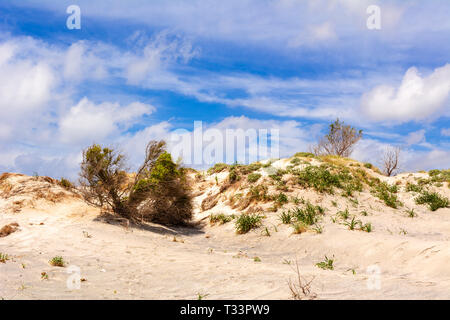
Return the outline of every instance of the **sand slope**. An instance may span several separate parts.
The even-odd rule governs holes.
[[[293,267],[296,260],[305,279],[313,278],[312,289],[320,299],[450,299],[450,208],[430,212],[426,206],[417,206],[414,201],[414,194],[401,191],[398,196],[405,206],[399,209],[389,208],[366,190],[357,195],[358,205],[346,198],[321,194],[311,190],[293,188],[289,194],[299,195],[327,209],[321,223],[324,231],[319,234],[311,230],[301,234],[292,234],[292,228],[279,222],[278,215],[283,209],[273,212],[266,210],[269,204],[260,204],[266,217],[262,227],[240,236],[235,233],[234,222],[211,226],[206,218],[212,213],[238,214],[242,211],[229,205],[229,196],[245,189],[245,185],[230,188],[220,196],[217,204],[210,209],[202,211],[201,204],[206,197],[218,193],[227,173],[205,175],[194,185],[196,212],[196,220],[204,222],[197,228],[172,228],[149,224],[144,228],[130,228],[119,221],[108,221],[98,218],[101,211],[85,204],[77,194],[63,189],[50,179],[11,175],[2,181],[0,192],[0,227],[17,221],[20,230],[0,239],[0,253],[8,254],[9,260],[0,264],[0,298],[7,299],[196,299],[198,294],[206,295],[205,299],[290,299],[287,281],[296,277]],[[338,211],[347,209],[360,220],[372,223],[374,230],[370,233],[357,230],[353,231],[343,224],[333,222]],[[380,273],[380,289],[367,287],[371,274],[366,271],[369,266],[378,266]],[[79,289],[67,287],[67,281],[78,267],[83,281]],[[403,185],[409,180],[427,175],[416,173],[386,178],[391,184],[400,181]],[[334,270],[323,270],[314,265],[326,256],[334,258]],[[48,262],[53,256],[62,256],[67,263],[65,268],[50,266]],[[436,190],[450,198],[449,187],[445,184]],[[414,208],[418,216],[414,218],[408,217],[404,210]],[[282,159],[271,165],[275,167],[285,167],[288,161]],[[44,271],[49,279],[41,279]],[[285,208],[294,206],[290,202]]]

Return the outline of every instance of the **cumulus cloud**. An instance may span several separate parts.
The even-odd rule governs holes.
[[[397,88],[389,85],[381,85],[376,87],[362,97],[361,105],[364,112],[375,121],[407,122],[413,120],[418,121],[437,116],[449,106],[450,84],[450,63],[444,66],[436,69],[428,76],[422,77],[417,69],[413,67],[407,70],[400,85]]]
[[[426,131],[423,129],[417,131],[409,133],[407,137],[406,136],[406,141],[405,141],[407,145],[411,145],[418,144],[424,142],[425,142],[425,135]]]
[[[68,113],[63,116],[59,123],[61,141],[65,143],[74,143],[78,144],[82,142],[92,142],[102,140],[112,133],[118,134],[125,131],[133,123],[137,122],[142,116],[151,114],[155,109],[153,106],[135,102],[125,106],[121,106],[117,103],[103,103],[96,105],[84,97],[79,103],[71,108]]]

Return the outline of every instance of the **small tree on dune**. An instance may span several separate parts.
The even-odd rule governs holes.
[[[385,150],[381,160],[383,168],[384,173],[388,176],[392,176],[393,175],[399,170],[400,164],[400,157],[401,149],[398,147],[394,147],[390,146],[385,149]]]
[[[90,203],[103,207],[107,207],[120,216],[139,222],[146,221],[152,221],[164,224],[184,224],[192,219],[192,207],[190,191],[185,171],[178,163],[173,162],[171,156],[165,149],[165,141],[151,141],[147,146],[144,162],[139,168],[133,180],[127,175],[124,156],[108,148],[102,148],[98,145],[94,145],[83,151],[83,161],[81,165],[80,182],[85,199]]]
[[[335,155],[343,157],[348,157],[352,153],[353,149],[356,144],[362,137],[362,130],[358,130],[349,125],[346,125],[338,119],[334,123],[330,124],[328,133],[318,141],[317,145],[312,148],[313,153],[316,155]]]

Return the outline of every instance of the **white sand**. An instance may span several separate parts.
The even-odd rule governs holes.
[[[196,229],[170,228],[151,224],[145,229],[130,228],[95,220],[100,212],[57,186],[29,177],[17,175],[7,179],[12,186],[24,189],[14,197],[0,197],[0,227],[13,222],[19,223],[20,230],[0,239],[0,252],[10,256],[10,260],[0,264],[0,299],[196,299],[198,294],[207,295],[205,299],[290,299],[287,281],[295,278],[293,263],[297,259],[303,276],[307,279],[314,277],[312,288],[319,299],[450,299],[450,209],[440,209],[434,212],[415,204],[411,193],[401,192],[399,196],[406,206],[397,210],[387,207],[367,191],[358,196],[359,204],[355,207],[346,197],[319,195],[312,191],[295,189],[293,193],[320,204],[327,209],[321,224],[324,230],[321,235],[311,231],[298,235],[292,234],[292,228],[280,223],[276,213],[267,212],[262,227],[243,235],[236,235],[233,221],[224,225],[210,226],[205,218],[205,226]],[[337,211],[347,209],[359,219],[373,224],[374,229],[371,233],[348,230],[347,226],[331,222]],[[48,262],[53,256],[62,256],[69,266],[79,266],[83,281],[80,289],[69,289],[66,284],[71,268],[51,267]],[[196,219],[200,220],[213,212],[240,213],[227,206],[225,195],[217,206],[205,212],[196,207]],[[198,185],[198,189],[205,188],[205,192],[195,200],[197,207],[208,194],[217,192],[214,175]],[[369,289],[367,267],[375,265],[380,268],[380,289]],[[54,193],[65,192],[64,196],[54,202],[45,200],[41,193],[36,199],[37,190],[45,187]],[[323,270],[314,265],[326,256],[334,258],[334,270]],[[388,179],[392,181],[411,179],[422,174],[403,175]],[[411,218],[406,215],[405,209],[414,207],[419,217]],[[450,189],[445,185],[438,191],[450,198]],[[41,279],[41,272],[48,274],[48,279]],[[330,200],[337,200],[338,208],[332,205]],[[360,215],[363,210],[368,211],[368,216]],[[266,226],[271,236],[264,235]],[[256,263],[253,257],[259,257],[261,261]],[[26,200],[21,205],[16,202]]]

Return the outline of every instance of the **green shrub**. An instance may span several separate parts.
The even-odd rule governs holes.
[[[286,211],[288,212],[283,211],[279,216],[280,219],[283,224],[290,224],[292,220],[293,216],[294,215],[290,212],[292,211]]]
[[[171,155],[165,151],[165,141],[150,141],[147,145],[144,162],[139,168],[133,181],[127,174],[124,155],[110,148],[104,148],[95,144],[83,151],[83,160],[81,166],[80,188],[84,197],[89,203],[109,208],[116,214],[139,223],[146,221],[151,221],[163,224],[185,224],[192,219],[192,207],[190,191],[186,177],[186,171],[173,161]]]
[[[294,157],[301,157],[312,158],[316,158],[316,157],[313,153],[305,152],[296,152],[298,153],[294,154]]]
[[[280,206],[286,203],[288,203],[288,198],[285,193],[280,192],[275,198],[276,203]]]
[[[395,185],[388,185],[386,182],[382,182],[377,184],[376,185],[372,191],[373,194],[377,197],[384,201],[384,203],[388,206],[393,208],[397,208],[402,205],[402,204],[398,199],[396,194],[399,188]]]
[[[301,221],[298,221],[294,222],[290,225],[292,226],[294,230],[294,234],[300,234],[306,232],[308,230],[308,226],[303,222]]]
[[[224,170],[229,168],[229,165],[228,165],[224,163],[216,163],[213,167],[209,168],[207,172],[210,175],[216,173],[222,172]]]
[[[423,191],[421,195],[415,199],[416,203],[419,204],[428,204],[429,207],[431,211],[435,211],[440,208],[445,208],[449,206],[449,200],[446,198],[435,192],[433,192]]]
[[[243,234],[248,232],[252,229],[256,228],[260,226],[263,217],[257,214],[247,214],[245,213],[240,215],[237,219],[235,224],[236,228],[236,232],[239,234]]]
[[[338,175],[333,174],[323,166],[318,167],[314,166],[309,166],[304,169],[300,171],[296,172],[298,178],[298,182],[301,186],[314,188],[316,191],[320,192],[333,193],[333,187],[341,187],[341,183]]]
[[[74,187],[74,185],[67,179],[63,178],[62,177],[58,183],[60,186],[68,190],[73,189]]]
[[[312,205],[308,200],[305,207],[303,208],[298,208],[294,209],[293,214],[297,221],[305,223],[307,225],[312,225],[316,224],[319,220],[320,215],[323,214],[324,209],[319,206],[316,206]]]
[[[261,185],[257,185],[255,186],[251,186],[249,191],[247,194],[247,198],[248,196],[250,200],[262,201],[266,201],[270,200],[270,198],[268,194],[268,190],[267,186]]]
[[[0,263],[5,263],[8,259],[9,261],[9,256],[6,254],[4,254],[0,252]]]
[[[247,178],[248,182],[253,183],[257,182],[261,176],[261,174],[257,173],[252,173],[250,174],[249,174]]]
[[[52,258],[49,262],[50,265],[52,266],[63,267],[65,266],[65,262],[63,258],[60,256],[56,256]]]
[[[364,163],[364,167],[370,169],[372,169],[373,165],[370,163]]]
[[[406,185],[406,191],[409,192],[417,192],[419,193],[423,191],[423,187],[421,185],[417,184],[409,183],[409,181]]]
[[[431,176],[437,176],[441,174],[441,171],[437,169],[432,169],[434,170],[431,170],[427,173]]]
[[[326,270],[326,269],[330,270],[334,270],[334,265],[333,267],[334,259],[330,259],[326,256],[325,255],[325,260],[321,262],[317,263],[316,262],[316,266],[322,269]]]
[[[211,226],[212,225],[217,223],[221,224],[224,224],[229,222],[233,220],[236,217],[233,215],[226,215],[222,213],[220,214],[211,214],[209,218]]]

